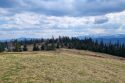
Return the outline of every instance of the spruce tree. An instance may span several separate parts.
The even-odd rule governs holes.
[[[27,45],[24,45],[23,51],[28,51]]]
[[[0,52],[3,52],[4,50],[4,46],[1,42],[0,44]]]

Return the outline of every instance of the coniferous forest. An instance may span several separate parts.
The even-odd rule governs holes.
[[[0,42],[0,52],[16,52],[29,51],[28,46],[31,46],[32,51],[42,51],[46,50],[46,51],[59,49],[60,48],[74,49],[83,50],[88,50],[90,51],[104,53],[109,54],[122,57],[125,57],[125,45],[123,42],[122,44],[118,42],[114,43],[110,42],[106,43],[102,41],[94,40],[91,38],[87,38],[81,39],[73,37],[72,38],[68,37],[64,36],[66,37],[53,38],[55,37],[53,37],[49,39],[31,39],[17,40],[13,40],[4,42]]]

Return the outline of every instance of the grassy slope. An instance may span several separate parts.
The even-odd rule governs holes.
[[[73,50],[66,50],[62,49],[64,50],[59,50],[55,52],[38,52],[14,53],[1,53],[0,56],[0,83],[125,83],[125,60],[120,60],[119,58],[109,57],[107,54],[105,58],[102,54],[90,52],[81,51]]]

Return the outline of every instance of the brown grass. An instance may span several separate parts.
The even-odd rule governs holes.
[[[69,50],[65,49],[61,49],[61,50],[46,52],[48,51],[40,52],[33,52],[13,53],[1,53],[0,56],[0,83],[125,83],[125,60],[121,60],[117,57],[112,57],[112,56],[99,53],[96,53],[87,51]]]

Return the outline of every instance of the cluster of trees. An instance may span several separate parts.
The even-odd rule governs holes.
[[[27,46],[30,46],[28,45],[32,46],[32,50],[34,51],[47,50],[55,50],[59,48],[77,49],[82,50],[89,50],[91,51],[105,53],[110,54],[118,56],[125,57],[125,45],[123,42],[122,44],[118,42],[114,43],[110,42],[109,43],[105,43],[102,41],[93,40],[92,38],[87,38],[80,40],[82,39],[71,37],[73,38],[65,37],[61,37],[54,39],[54,37],[50,38],[52,39],[32,39],[28,40],[26,39],[21,41],[15,40],[7,42],[1,42],[0,45],[0,52],[7,51],[15,51],[17,52],[22,51],[26,51],[28,50]]]
[[[0,52],[5,52],[3,51],[10,52],[15,52],[28,51],[27,45],[26,44],[22,44],[22,42],[15,40],[14,41],[2,42],[0,42]]]

